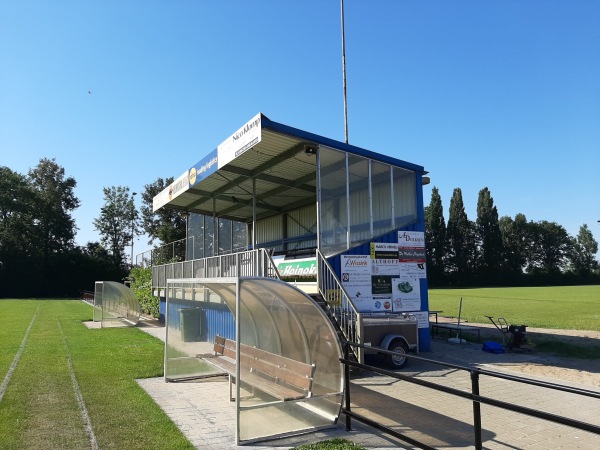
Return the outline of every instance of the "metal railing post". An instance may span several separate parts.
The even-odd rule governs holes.
[[[345,381],[344,379],[345,391],[345,402],[346,408],[345,408],[348,413],[351,412],[350,382],[350,367],[345,361],[344,366],[344,373]],[[350,414],[345,414],[346,418],[346,426],[345,431],[352,431],[351,424],[351,418]],[[345,341],[344,346],[344,358],[347,362],[349,359],[349,343]]]
[[[474,428],[475,448],[478,450],[482,450],[482,434],[481,417],[481,413],[480,402],[476,400],[473,400],[473,412]],[[470,373],[472,388],[472,394],[476,396],[480,396],[479,385],[479,374],[477,370],[471,370]]]

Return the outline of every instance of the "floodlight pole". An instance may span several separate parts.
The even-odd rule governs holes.
[[[349,143],[348,132],[347,103],[347,98],[346,75],[346,67],[345,44],[345,35],[344,12],[344,0],[341,0],[341,21],[342,43],[342,58],[343,80],[343,89],[344,111],[345,133],[345,143],[348,144]]]
[[[132,195],[131,219],[131,224],[132,228],[131,229],[131,266],[133,269],[134,263],[134,245],[135,223],[135,208],[134,199],[137,194],[136,192],[133,192]]]

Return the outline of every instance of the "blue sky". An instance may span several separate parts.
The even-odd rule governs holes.
[[[0,164],[24,174],[43,157],[53,158],[78,182],[76,193],[82,205],[75,213],[78,244],[100,240],[92,224],[103,203],[102,187],[124,185],[137,192],[159,177],[178,176],[260,111],[275,121],[341,141],[344,137],[339,0],[258,1],[14,1],[0,0]],[[524,213],[528,219],[557,221],[574,237],[585,222],[600,241],[600,1],[385,1],[345,0],[349,143],[425,166],[433,182],[424,188],[425,205],[430,201],[432,185],[439,187],[446,215],[454,187],[461,187],[468,217],[475,221],[478,190],[488,186],[501,216]],[[136,241],[135,254],[148,248],[144,236]]]

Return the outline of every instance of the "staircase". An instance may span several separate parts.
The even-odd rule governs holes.
[[[348,341],[352,343],[362,344],[360,335],[362,316],[353,303],[350,297],[337,276],[321,252],[317,249],[316,253],[317,267],[317,282],[318,294],[312,296],[318,304],[322,306],[336,329],[342,341]],[[362,348],[351,347],[354,358],[360,362],[364,361],[364,353]]]

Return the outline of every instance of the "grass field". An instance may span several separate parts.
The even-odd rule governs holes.
[[[44,448],[77,449],[93,447],[71,374],[72,367],[99,449],[186,449],[193,448],[180,431],[146,393],[135,382],[136,378],[161,376],[163,372],[163,346],[160,341],[134,328],[87,329],[81,322],[92,318],[92,307],[79,301],[39,300],[0,300],[0,380],[4,387],[0,389],[0,449],[37,449]],[[22,342],[30,324],[31,328],[25,347]],[[14,370],[8,384],[6,376],[12,365]],[[13,360],[22,351],[18,364],[13,366]]]
[[[135,328],[88,329],[81,322],[92,318],[92,307],[80,301],[50,300],[0,300],[0,428],[0,449],[7,450],[50,448],[71,449],[90,448],[90,433],[80,409],[82,399],[99,449],[192,449],[192,445],[157,405],[136,383],[134,379],[161,376],[163,372],[163,343]],[[462,319],[479,323],[490,323],[485,316],[504,317],[509,323],[526,325],[530,327],[600,331],[600,286],[571,287],[429,290],[430,310],[442,310],[445,316],[457,316],[461,296],[463,300]],[[349,442],[327,441],[308,448],[331,449],[361,448]],[[600,354],[600,350],[585,354],[581,357],[598,358]],[[564,353],[572,356],[576,354],[573,348],[565,348]],[[20,352],[18,364],[12,364]],[[28,340],[22,344],[29,329]],[[77,396],[77,388],[81,394],[81,400]],[[13,369],[10,379],[6,376]]]
[[[566,287],[495,288],[465,289],[434,289],[429,291],[429,310],[441,310],[443,316],[458,317],[460,298],[463,298],[461,320],[478,323],[490,323],[486,316],[504,317],[509,324],[523,324],[529,327],[557,329],[587,330],[600,331],[600,286],[570,286]]]

